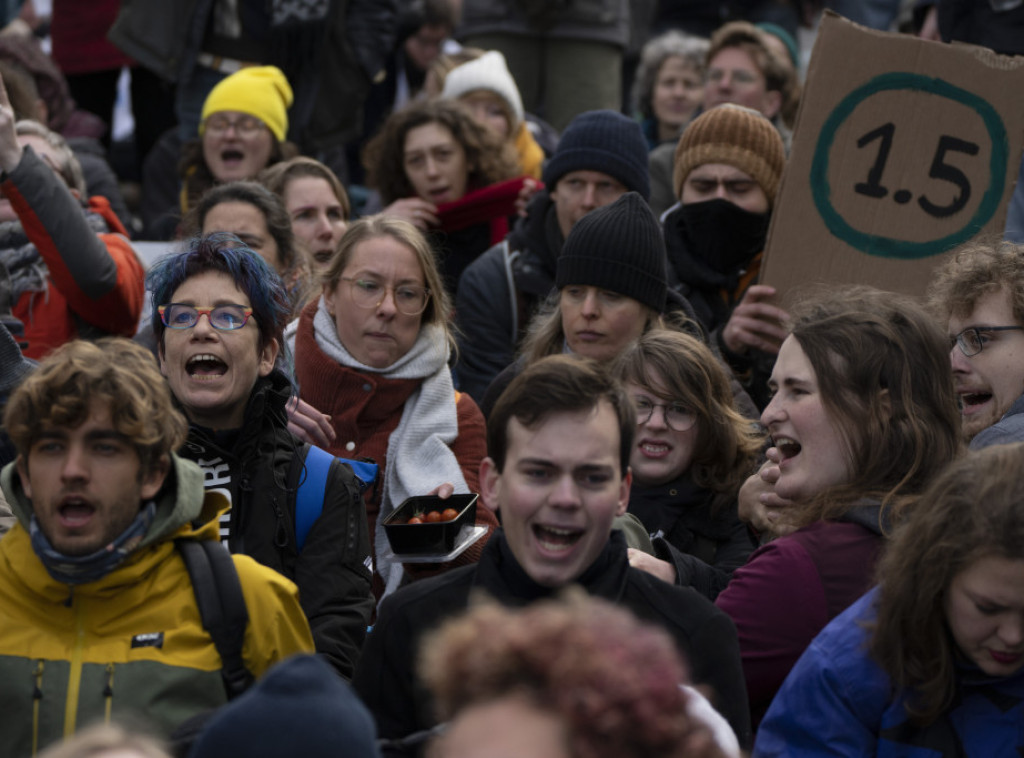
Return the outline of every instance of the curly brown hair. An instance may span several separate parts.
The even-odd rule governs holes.
[[[475,121],[465,107],[453,100],[434,98],[412,102],[404,108],[391,114],[380,131],[366,146],[363,153],[363,162],[367,172],[367,185],[379,192],[384,205],[416,195],[404,169],[404,154],[406,137],[412,129],[432,123],[436,123],[448,129],[465,152],[468,171],[467,190],[472,191],[520,175],[518,156],[510,143],[503,141],[489,130]]]
[[[918,726],[930,724],[952,705],[957,689],[957,649],[948,627],[945,606],[949,589],[955,577],[985,556],[1024,561],[1024,443],[991,447],[971,453],[947,467],[922,496],[922,503],[898,529],[876,570],[880,585],[870,652],[890,677],[895,688],[913,691],[904,705],[909,716]]]
[[[936,271],[928,292],[928,304],[939,319],[943,329],[951,317],[968,318],[979,300],[993,291],[1003,288],[1009,295],[1014,317],[1018,323],[1024,325],[1024,246],[991,237],[983,237],[963,245]]]
[[[127,339],[110,337],[92,342],[77,340],[65,344],[49,355],[40,365],[12,394],[5,409],[4,425],[19,454],[27,458],[30,449],[47,426],[76,428],[87,420],[94,400],[108,404],[114,429],[126,437],[137,451],[143,474],[152,471],[165,457],[183,444],[187,433],[187,421],[174,406],[169,388],[152,354],[141,346]]]
[[[630,612],[577,590],[564,593],[558,600],[539,601],[524,609],[509,609],[492,602],[479,604],[424,638],[419,663],[420,675],[434,695],[440,718],[450,719],[469,706],[492,701],[511,695],[520,696],[565,723],[571,755],[578,758],[673,758],[682,754],[685,740],[696,727],[687,714],[688,695],[678,685],[686,680],[684,665],[669,635],[663,630],[637,620]]]

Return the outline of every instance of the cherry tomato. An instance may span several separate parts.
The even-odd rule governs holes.
[[[424,523],[423,519],[418,516],[413,516],[405,523],[410,524],[420,524]]]
[[[453,508],[446,508],[441,514],[441,520],[445,522],[455,520],[458,516],[459,512]]]
[[[442,519],[441,513],[435,510],[431,510],[433,511],[428,512],[424,518],[424,521],[428,523],[433,523],[440,522]]]

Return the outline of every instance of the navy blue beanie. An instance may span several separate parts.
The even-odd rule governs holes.
[[[559,179],[566,174],[575,171],[596,171],[608,174],[623,184],[627,190],[637,192],[647,201],[650,196],[650,188],[648,162],[648,147],[639,123],[611,109],[584,112],[574,118],[564,131],[552,156],[544,167],[543,180],[549,191],[554,189]]]
[[[283,756],[300,756],[304,758],[380,758],[374,719],[346,682],[325,662],[314,655],[297,655],[272,668],[251,689],[216,712],[203,729],[189,754],[189,758],[222,758],[226,756],[244,756],[248,758],[279,758]]]

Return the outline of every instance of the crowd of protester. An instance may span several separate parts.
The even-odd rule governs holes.
[[[0,9],[0,271],[0,754],[13,757],[424,756],[431,758],[729,758],[751,756],[1000,756],[1024,753],[1024,273],[1023,192],[1012,195],[1005,239],[978,237],[947,254],[920,298],[850,283],[785,293],[759,281],[763,253],[793,138],[817,1],[429,0],[118,1],[12,0]],[[877,29],[1024,53],[1021,2],[834,0],[824,6]],[[461,522],[452,542],[417,553],[393,540],[422,520],[441,530],[448,511]],[[113,134],[117,93],[131,91],[132,135]]]

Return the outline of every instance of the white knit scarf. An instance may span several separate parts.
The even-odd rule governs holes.
[[[450,350],[443,327],[436,324],[423,325],[412,349],[387,368],[374,368],[360,363],[350,354],[339,340],[334,319],[327,311],[325,301],[321,295],[313,322],[316,343],[326,355],[341,364],[359,371],[396,379],[422,379],[420,385],[406,401],[399,424],[389,438],[380,509],[375,529],[376,569],[386,584],[385,596],[398,588],[403,574],[402,564],[396,562],[382,525],[382,520],[409,496],[426,494],[442,483],[452,483],[457,494],[469,492],[458,461],[449,446],[459,436],[454,387],[447,364]]]

